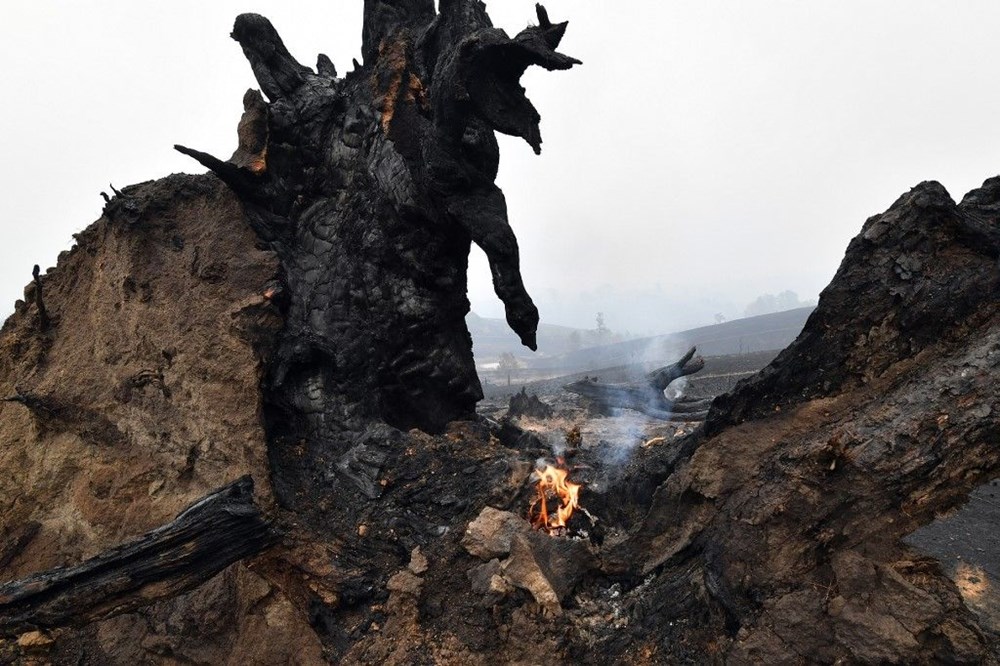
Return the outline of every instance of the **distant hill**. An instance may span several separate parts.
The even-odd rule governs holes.
[[[517,335],[513,333],[504,319],[482,317],[471,311],[466,318],[466,322],[473,339],[475,357],[478,364],[496,360],[502,353],[512,353],[522,361],[528,362],[535,354],[522,346]],[[558,356],[570,351],[571,339],[574,333],[581,337],[590,332],[570,327],[541,323],[537,332],[538,356]]]
[[[517,338],[509,330],[503,320],[481,318],[471,313],[468,320],[477,359],[495,359],[502,352],[514,352],[527,369],[580,371],[639,363],[654,363],[673,360],[691,346],[696,345],[700,354],[707,356],[731,355],[783,349],[799,334],[814,307],[810,306],[781,312],[735,320],[674,333],[637,339],[597,347],[569,350],[567,340],[571,333],[580,329],[542,324],[539,331],[539,349],[549,353],[536,355],[519,351]]]

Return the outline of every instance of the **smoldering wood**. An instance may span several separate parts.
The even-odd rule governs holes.
[[[693,347],[675,363],[652,371],[640,382],[622,384],[602,383],[589,377],[564,386],[564,389],[592,401],[600,410],[605,412],[616,409],[628,409],[640,412],[654,418],[667,421],[703,421],[711,401],[677,401],[666,399],[665,390],[673,382],[682,377],[696,373],[704,368],[705,363],[702,357],[694,357],[697,349]]]
[[[233,563],[262,551],[274,542],[276,534],[253,500],[253,481],[245,476],[195,502],[172,521],[132,541],[116,547],[74,566],[57,568],[0,585],[0,636],[10,637],[32,630],[46,630],[66,626],[78,626],[131,611],[159,600],[170,598],[200,585]],[[36,529],[27,531],[13,548],[19,548],[35,534]]]

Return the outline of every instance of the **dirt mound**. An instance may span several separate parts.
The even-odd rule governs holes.
[[[35,304],[33,283],[0,333],[0,396],[14,398],[0,404],[0,469],[0,531],[5,580],[82,560],[170,520],[180,510],[213,489],[248,473],[257,481],[258,502],[272,504],[260,401],[261,353],[268,353],[281,320],[265,295],[277,276],[278,265],[273,253],[259,249],[236,198],[213,176],[174,175],[159,181],[128,187],[106,207],[104,216],[76,237],[76,247],[60,256],[59,265],[41,278],[44,305],[51,322],[43,329]],[[269,642],[281,646],[299,619],[289,603],[272,595],[271,584],[237,564],[198,591],[145,610],[143,619],[128,615],[101,622],[59,642],[53,655],[58,662],[86,654],[91,663],[133,663],[156,655],[213,663],[236,643],[270,637]],[[308,644],[272,650],[273,664],[308,648]]]

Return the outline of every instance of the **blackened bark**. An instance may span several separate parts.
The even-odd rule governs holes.
[[[197,501],[171,522],[150,532],[136,540],[119,546],[75,566],[55,569],[0,585],[0,636],[15,636],[26,631],[80,625],[127,612],[197,587],[232,563],[258,553],[273,542],[276,536],[253,501],[253,482],[245,477]]]
[[[1000,178],[993,178],[956,204],[938,182],[921,183],[883,214],[871,217],[848,248],[842,264],[798,338],[769,367],[713,402],[706,427],[682,443],[683,454],[663,450],[664,466],[651,465],[662,479],[639,529],[614,552],[603,553],[607,569],[631,569],[638,578],[655,572],[657,578],[635,601],[639,617],[702,617],[700,630],[689,632],[660,624],[665,652],[714,624],[713,636],[729,636],[729,663],[772,663],[805,659],[820,662],[993,663],[996,639],[961,600],[969,595],[943,576],[939,564],[905,544],[902,538],[963,502],[970,490],[1000,473],[1000,408],[995,387],[1000,365],[1000,274],[996,263],[1000,222]],[[677,603],[676,581],[689,577],[697,571],[687,597],[702,599],[692,606]],[[623,483],[630,491],[638,479],[630,478]]]
[[[955,323],[965,320],[998,292],[997,270],[972,270],[963,252],[994,261],[1000,253],[1000,234],[996,222],[1000,178],[992,178],[957,204],[938,182],[924,182],[899,198],[887,212],[869,219],[861,233],[850,242],[845,258],[831,284],[825,289],[802,334],[759,375],[740,382],[731,393],[718,398],[708,416],[708,429],[713,433],[728,425],[762,417],[806,401],[861,388],[894,364],[942,341]]]
[[[270,424],[274,438],[332,447],[338,431],[361,429],[369,419],[382,419],[394,425],[435,431],[451,420],[471,416],[482,395],[465,326],[467,258],[472,241],[481,246],[489,259],[496,292],[505,305],[507,320],[526,346],[534,350],[538,313],[520,278],[517,241],[508,223],[504,196],[494,183],[500,158],[494,130],[522,137],[538,152],[541,144],[538,113],[524,95],[518,79],[529,65],[564,70],[579,62],[555,51],[567,24],[553,24],[540,6],[538,24],[512,37],[492,26],[479,0],[444,1],[437,16],[430,0],[367,0],[364,18],[364,67],[338,79],[327,58],[320,56],[316,72],[296,62],[266,18],[248,13],[237,18],[232,36],[239,42],[269,103],[248,91],[239,133],[240,147],[228,162],[182,146],[177,148],[217,173],[247,204],[254,228],[281,256],[285,279],[286,330],[267,378]]]

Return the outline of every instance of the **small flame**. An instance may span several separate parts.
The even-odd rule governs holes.
[[[537,488],[537,497],[529,508],[528,517],[534,528],[546,531],[551,534],[563,531],[573,513],[579,506],[579,495],[582,485],[568,481],[569,471],[562,466],[563,462],[560,457],[556,466],[548,464],[535,470],[534,475],[538,479]],[[549,510],[549,500],[558,500],[558,504],[552,514]]]

